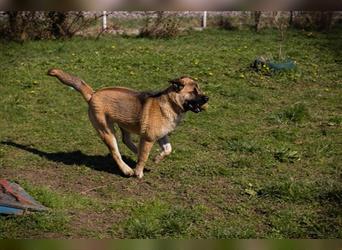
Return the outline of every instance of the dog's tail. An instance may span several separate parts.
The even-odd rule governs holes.
[[[53,69],[48,70],[48,75],[53,76],[54,76],[60,80],[64,84],[72,87],[81,93],[84,98],[88,103],[94,93],[93,89],[81,79],[77,77],[63,71],[62,70],[53,68]]]

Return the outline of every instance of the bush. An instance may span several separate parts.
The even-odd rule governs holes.
[[[237,18],[226,16],[222,16],[218,17],[216,25],[220,28],[227,30],[239,30],[241,28],[241,24]]]
[[[1,36],[7,39],[18,41],[33,40],[48,39],[71,38],[78,32],[90,25],[96,19],[85,19],[83,13],[84,12],[65,12],[49,11],[45,12],[37,11],[9,11],[5,13],[9,21],[2,26],[0,32]]]
[[[177,37],[180,33],[180,19],[176,13],[167,13],[163,11],[159,11],[155,12],[146,12],[145,15],[146,15],[144,25],[140,32],[139,36],[141,37],[160,38],[168,38]]]
[[[333,26],[334,22],[334,12],[330,11],[304,11],[294,17],[293,20],[293,24],[292,22],[293,27],[300,29],[309,30],[328,30]]]

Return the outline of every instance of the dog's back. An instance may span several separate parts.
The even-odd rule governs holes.
[[[106,118],[110,123],[116,123],[120,126],[131,132],[139,133],[139,126],[140,118],[142,110],[142,103],[140,99],[140,93],[136,91],[127,88],[117,87],[110,87],[101,89],[95,92],[89,102],[89,110],[90,110],[97,114],[97,116],[102,116]]]

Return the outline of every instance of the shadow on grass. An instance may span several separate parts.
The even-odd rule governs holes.
[[[15,142],[9,141],[1,141],[1,144],[18,148],[39,156],[48,160],[58,163],[62,163],[66,165],[77,165],[79,166],[84,165],[92,169],[99,171],[103,171],[117,175],[124,176],[119,169],[117,165],[113,160],[110,154],[105,156],[97,155],[87,155],[78,150],[70,152],[57,152],[53,153],[45,152],[35,148],[30,147],[26,145],[19,144]],[[136,163],[130,158],[122,154],[123,161],[131,167],[134,167]]]

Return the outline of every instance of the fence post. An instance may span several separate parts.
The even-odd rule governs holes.
[[[103,30],[107,29],[107,15],[106,11],[103,11],[102,15],[103,13],[103,19],[102,28]]]
[[[207,11],[205,11],[203,12],[202,21],[202,28],[205,29],[207,25]]]

